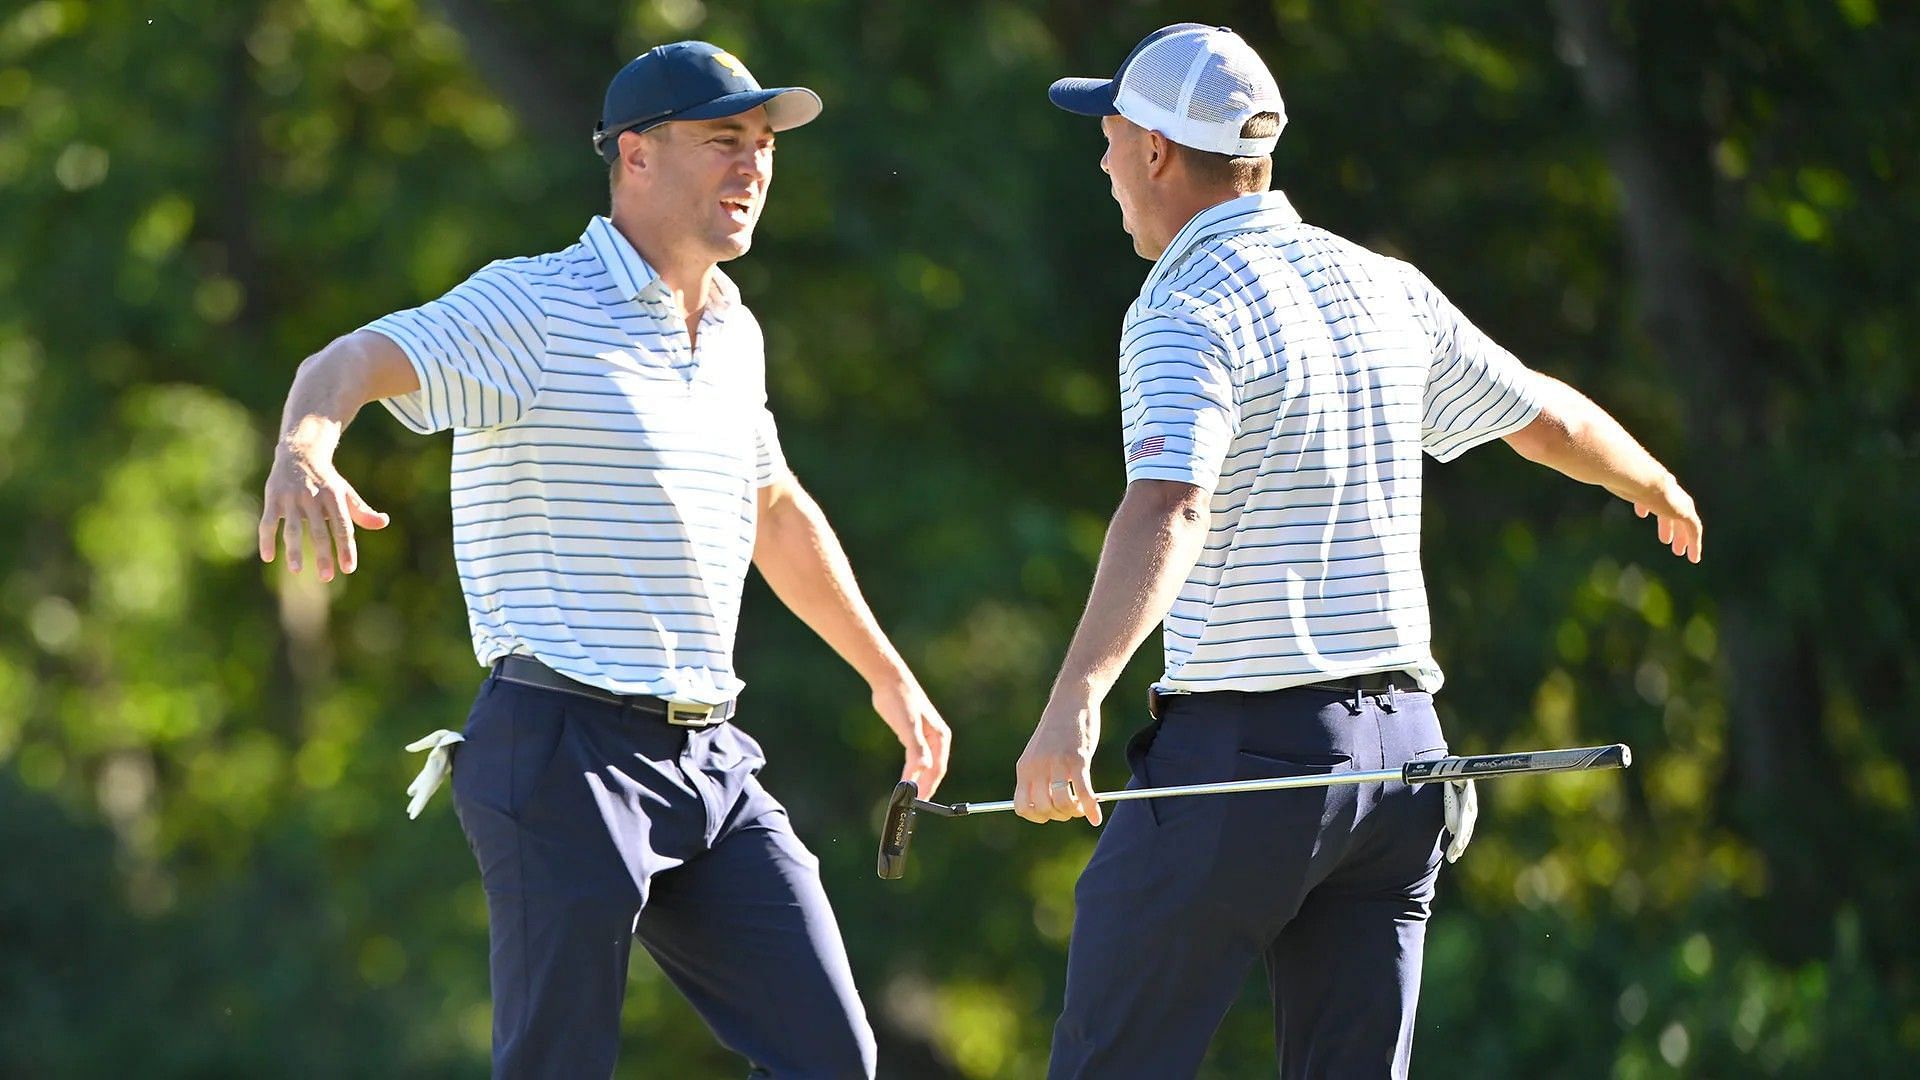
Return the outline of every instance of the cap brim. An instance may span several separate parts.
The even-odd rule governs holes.
[[[1090,116],[1104,116],[1117,115],[1118,111],[1115,105],[1116,85],[1114,79],[1084,78],[1064,78],[1054,82],[1048,89],[1049,100],[1057,107],[1076,114]]]
[[[799,127],[818,117],[823,107],[820,98],[812,90],[798,87],[786,87],[757,90],[727,95],[673,114],[669,119],[674,121],[705,120],[731,116],[762,106],[767,108],[769,121],[773,130],[779,132]]]

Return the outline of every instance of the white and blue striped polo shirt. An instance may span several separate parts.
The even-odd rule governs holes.
[[[419,376],[421,390],[383,402],[400,421],[418,433],[454,429],[451,490],[455,552],[477,658],[484,665],[505,654],[529,654],[559,672],[604,689],[710,704],[728,701],[742,689],[731,657],[744,580],[755,542],[757,490],[787,473],[765,392],[762,330],[723,274],[705,306],[694,348],[654,271],[605,217],[595,217],[577,244],[559,252],[492,263],[437,300],[368,324],[403,348]]]
[[[1164,622],[1165,688],[1172,691],[1271,690],[1347,675],[1411,668],[1428,691],[1439,688],[1419,553],[1422,451],[1443,461],[1525,426],[1539,411],[1529,370],[1475,328],[1415,268],[1303,223],[1282,194],[1269,191],[1232,200],[1201,212],[1180,231],[1154,266],[1124,322],[1120,363],[1128,479],[1179,480],[1212,490],[1208,542]]]

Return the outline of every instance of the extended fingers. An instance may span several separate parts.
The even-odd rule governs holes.
[[[926,780],[925,791],[932,792],[944,778],[949,768],[951,741],[950,730],[938,717],[933,717],[926,726],[929,758],[926,768]]]
[[[385,527],[390,520],[386,514],[371,507],[351,485],[346,485],[342,482],[347,503],[348,515],[354,523],[360,527],[377,530]]]
[[[303,508],[303,515],[313,553],[316,570],[322,582],[330,581],[334,575],[334,564],[331,535],[324,511],[318,505],[310,504]]]
[[[281,522],[283,543],[289,572],[298,573],[302,570],[305,560],[305,550],[302,543],[302,517],[296,508],[289,507]]]
[[[279,531],[285,516],[274,500],[268,499],[262,513],[258,528],[258,538],[259,554],[264,563],[273,563],[277,551]]]
[[[934,758],[923,740],[916,738],[906,744],[901,779],[914,781],[922,798],[931,798],[941,776],[933,768]]]
[[[1696,516],[1689,514],[1679,514],[1659,517],[1658,536],[1676,556],[1682,556],[1697,564],[1701,557],[1703,526]]]
[[[339,566],[342,573],[351,574],[357,567],[357,551],[353,518],[345,494],[336,492],[332,494],[328,505],[328,520],[331,527]]]
[[[1684,556],[1697,565],[1701,558],[1701,535],[1704,529],[1699,522],[1694,520],[1683,520],[1677,528],[1673,548],[1675,554]]]

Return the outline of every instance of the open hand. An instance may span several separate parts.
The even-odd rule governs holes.
[[[336,565],[341,573],[352,573],[358,567],[354,528],[382,529],[390,522],[388,516],[371,508],[328,461],[318,460],[283,444],[277,453],[266,484],[258,533],[260,558],[269,564],[274,560],[283,525],[288,570],[297,574],[302,568],[301,525],[311,540],[318,574],[322,582],[333,580]]]
[[[1636,515],[1643,518],[1653,514],[1657,523],[1657,533],[1661,542],[1668,545],[1675,555],[1685,557],[1696,564],[1701,561],[1703,524],[1690,496],[1670,474],[1650,498],[1632,500]]]

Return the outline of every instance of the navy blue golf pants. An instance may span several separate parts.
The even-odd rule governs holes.
[[[636,936],[722,1042],[752,1062],[754,1077],[871,1078],[875,1068],[875,1045],[812,854],[799,842],[784,810],[756,779],[764,758],[756,742],[731,723],[691,730],[590,698],[488,678],[478,695],[452,769],[458,815],[480,867],[490,915],[494,1074],[501,1078],[607,1078],[615,1066],[631,942]]]
[[[1404,1077],[1408,1069],[1426,923],[1441,855],[1443,808],[1439,785],[1412,788],[1398,782],[1127,802],[1114,807],[1078,884],[1064,1009],[1054,1034],[1050,1078],[1192,1078],[1255,959],[1264,961],[1272,995],[1280,1074],[1289,1078]],[[1164,698],[1162,720],[1135,737],[1129,748],[1133,787],[1155,786],[1395,767],[1410,759],[1444,756],[1447,748],[1429,694],[1401,692],[1383,696],[1296,689],[1264,693],[1212,693]]]

